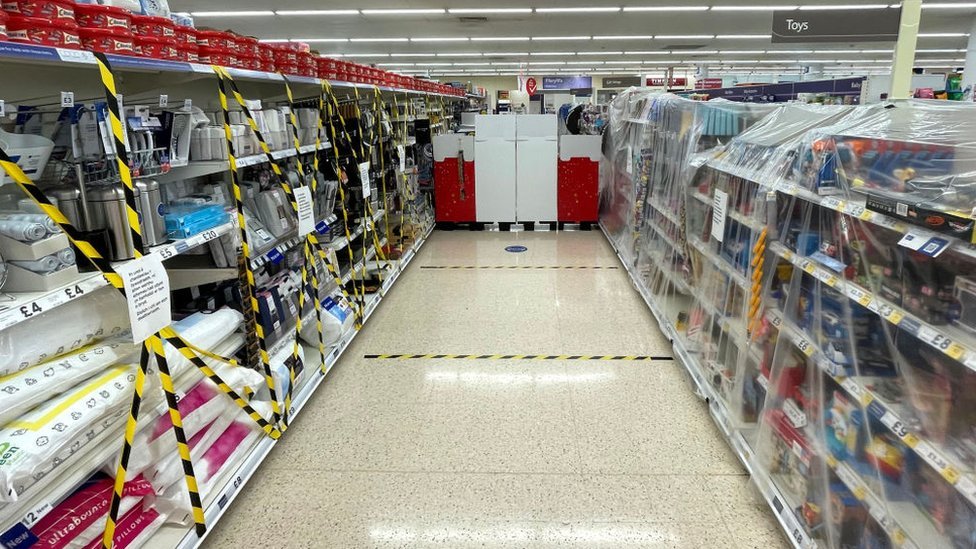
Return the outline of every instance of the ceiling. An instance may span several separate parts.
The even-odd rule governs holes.
[[[197,26],[229,29],[265,40],[307,41],[318,52],[403,73],[424,73],[433,76],[499,74],[527,72],[598,74],[655,74],[673,68],[680,73],[707,66],[710,74],[798,74],[805,66],[822,65],[826,75],[889,73],[894,43],[886,42],[794,44],[772,44],[770,38],[772,8],[806,10],[825,6],[894,9],[898,4],[863,1],[759,0],[626,0],[630,3],[596,0],[531,0],[527,6],[515,0],[454,0],[448,8],[433,0],[405,0],[389,1],[363,0],[345,5],[309,0],[279,0],[270,11],[268,0],[169,0],[172,10],[192,12]],[[976,2],[925,0],[915,65],[936,71],[962,67],[969,33],[976,18]]]

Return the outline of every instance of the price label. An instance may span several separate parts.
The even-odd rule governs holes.
[[[826,197],[821,201],[821,205],[826,208],[832,209],[838,211],[843,211],[843,202],[835,197]]]
[[[916,453],[924,460],[928,463],[937,471],[944,474],[944,471],[950,467],[948,462],[945,457],[940,454],[931,444],[926,441],[919,441],[915,448]],[[956,475],[958,479],[958,472],[955,472]]]
[[[757,381],[760,386],[766,391],[768,391],[769,382],[768,378],[764,375],[760,373],[757,377]]]
[[[905,533],[900,529],[896,529],[892,535],[892,539],[895,543],[895,544],[903,549],[908,549],[909,545],[914,549],[914,544],[910,544],[907,540]]]
[[[851,378],[845,378],[840,385],[855,399],[860,402],[866,404],[870,402],[869,394],[865,392],[863,388],[856,381]]]
[[[798,349],[802,352],[808,357],[812,356],[814,354],[815,350],[814,346],[810,342],[806,340],[801,338],[797,338],[795,342]]]
[[[904,423],[891,411],[886,411],[879,420],[897,436],[901,439],[904,439],[909,433]]]
[[[75,106],[75,97],[74,92],[68,91],[61,91],[61,108],[70,108]]]
[[[783,320],[783,318],[778,315],[772,314],[770,314],[770,321],[773,326],[778,328],[782,326]]]
[[[805,413],[800,409],[792,399],[788,399],[784,402],[783,409],[793,426],[797,428],[802,428],[806,426],[807,420]]]
[[[863,206],[857,204],[847,203],[844,209],[846,213],[854,217],[861,217],[863,213],[864,215],[865,209]]]
[[[801,269],[809,274],[814,274],[815,270],[814,264],[809,260],[804,260],[800,265]]]
[[[884,304],[879,307],[879,313],[885,320],[894,325],[900,324],[904,316],[901,312],[887,304]]]
[[[956,489],[974,505],[976,505],[976,482],[967,476],[965,476],[960,478],[956,485]]]
[[[852,471],[848,465],[844,463],[839,463],[836,469],[837,476],[853,491],[860,487],[857,475]],[[863,499],[862,497],[857,499]]]
[[[817,279],[829,286],[834,287],[837,283],[838,280],[837,277],[829,272],[822,269],[817,269],[814,275]]]
[[[162,108],[167,108],[169,104],[169,99],[167,94],[161,94],[159,97],[159,107]]]
[[[76,50],[57,48],[57,52],[59,57],[62,61],[71,62],[91,64],[97,63],[93,53],[89,51]]]
[[[946,354],[955,360],[959,361],[965,353],[965,349],[960,345],[956,343],[951,343],[945,351],[945,355]]]
[[[370,166],[370,162],[364,162],[359,164],[359,170],[362,186],[364,198],[369,198],[371,194]]]
[[[847,289],[848,296],[862,306],[867,307],[872,300],[872,296],[863,290],[859,288],[852,285],[849,285]]]

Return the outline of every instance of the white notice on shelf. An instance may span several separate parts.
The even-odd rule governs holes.
[[[159,107],[162,108],[167,108],[169,105],[169,101],[168,94],[161,94],[159,97]]]
[[[950,240],[926,232],[910,229],[906,235],[899,241],[899,245],[922,253],[931,257],[937,257],[949,247]]]
[[[170,283],[160,255],[151,254],[139,259],[131,261],[119,266],[116,270],[122,278],[127,296],[127,303],[131,324],[134,343],[141,343],[155,333],[172,324],[172,314],[170,302]]]
[[[713,206],[711,235],[719,242],[724,242],[724,233],[726,222],[728,202],[728,194],[715,188],[713,199]]]
[[[406,162],[405,145],[397,145],[397,150],[399,161],[399,168],[400,172],[406,172]]]
[[[312,196],[310,188],[306,186],[302,187],[297,187],[293,189],[294,194],[298,209],[298,232],[300,236],[305,236],[315,230],[315,220]]]
[[[370,173],[370,162],[364,162],[359,164],[359,169],[360,175],[363,191],[363,197],[368,199],[371,195],[371,185],[369,173]]]
[[[626,171],[629,175],[633,173],[633,154],[632,149],[629,145],[626,150]]]

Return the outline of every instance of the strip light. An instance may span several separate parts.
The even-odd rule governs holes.
[[[709,40],[715,38],[715,35],[655,35],[654,39],[661,40]]]
[[[867,10],[874,9],[887,9],[891,6],[888,4],[858,4],[836,5],[816,5],[801,5],[798,10],[805,11],[841,10],[858,10],[863,9]]]
[[[191,12],[191,16],[196,17],[249,17],[274,16],[276,12],[268,10],[257,10],[255,11],[201,11]]]
[[[710,8],[707,6],[631,6],[622,8],[624,12],[666,12],[699,11],[706,11]]]
[[[274,14],[281,16],[331,16],[354,15],[359,15],[359,10],[353,9],[327,9],[325,10],[276,10]]]
[[[447,11],[452,14],[505,14],[528,13],[532,13],[532,8],[452,8]]]
[[[764,39],[768,40],[772,38],[770,34],[729,34],[727,35],[716,35],[715,38],[718,39]]]
[[[539,37],[531,37],[531,41],[562,41],[585,40],[589,40],[592,38],[589,36],[543,36]]]
[[[419,38],[410,38],[410,42],[465,42],[470,40],[466,37],[421,37]]]
[[[505,42],[524,41],[528,41],[531,39],[528,37],[472,37],[471,41],[483,42],[494,41]]]
[[[747,5],[743,6],[735,5],[724,5],[722,6],[712,6],[712,11],[762,11],[785,10],[794,10],[800,7],[797,5]]]
[[[621,11],[621,7],[613,7],[609,6],[607,7],[575,7],[553,8],[535,8],[535,13],[596,13],[601,12],[612,13]]]
[[[610,36],[594,36],[593,39],[596,40],[648,40],[653,39],[653,35],[612,35]]]
[[[399,52],[389,54],[393,57],[433,57],[436,55],[433,53],[411,53]]]
[[[577,54],[574,52],[532,52],[529,56],[558,56],[563,55],[570,56],[574,56]]]
[[[443,9],[364,9],[359,11],[364,15],[426,15],[445,14],[447,10]]]
[[[351,38],[349,42],[360,43],[367,43],[374,42],[378,43],[401,42],[408,42],[408,38]]]
[[[623,55],[623,52],[619,51],[587,51],[585,52],[577,52],[576,55],[581,56],[592,56],[613,55]]]

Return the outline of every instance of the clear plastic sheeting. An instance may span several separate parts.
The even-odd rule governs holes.
[[[976,290],[974,232],[976,221],[976,107],[919,101],[853,107],[786,104],[744,124],[739,135],[710,142],[707,130],[688,142],[685,115],[699,121],[713,102],[684,107],[685,101],[658,94],[650,100],[683,113],[640,148],[635,158],[650,159],[648,172],[638,169],[631,186],[604,187],[604,224],[662,323],[667,322],[677,350],[712,402],[712,409],[737,446],[771,503],[798,545],[826,547],[976,548]],[[652,105],[641,138],[658,132]],[[618,154],[638,147],[613,141]],[[636,101],[623,99],[615,115]],[[623,123],[613,118],[611,132]]]

